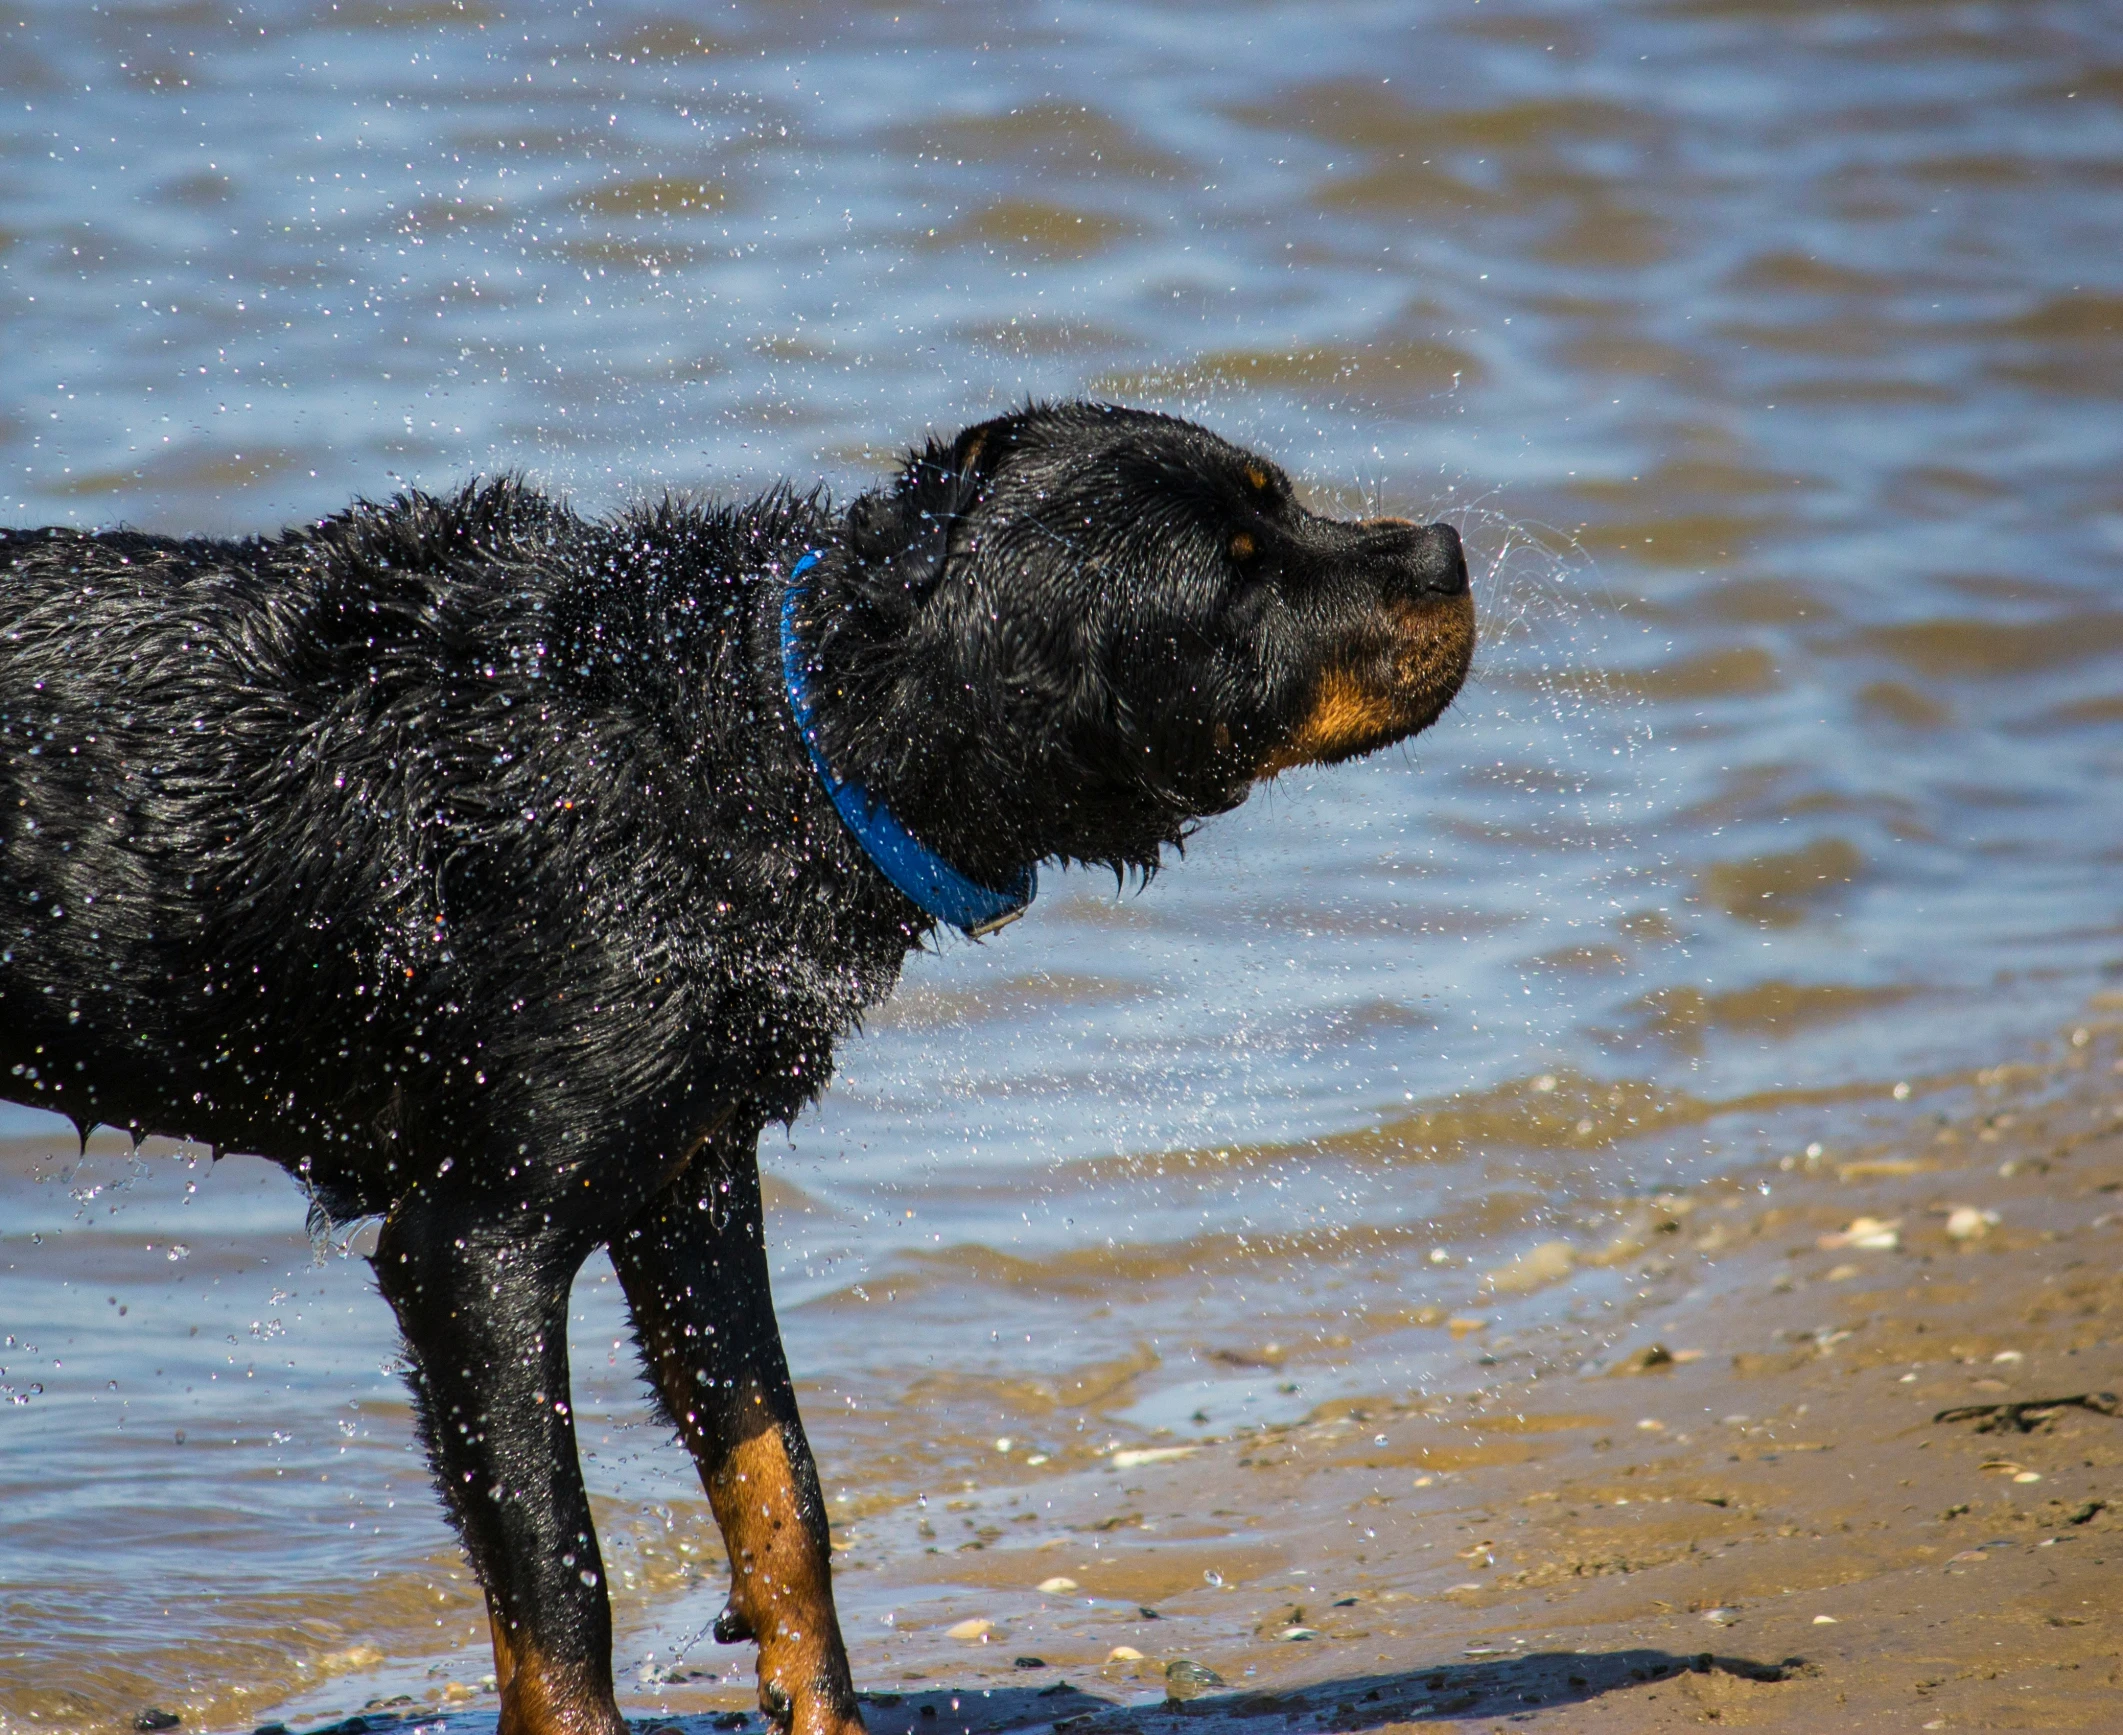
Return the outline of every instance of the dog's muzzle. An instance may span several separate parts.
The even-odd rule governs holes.
[[[1402,519],[1376,519],[1361,526],[1369,534],[1353,554],[1378,585],[1379,603],[1347,652],[1322,668],[1297,727],[1263,759],[1255,775],[1266,778],[1298,764],[1337,762],[1369,753],[1429,727],[1452,701],[1468,672],[1475,642],[1475,614],[1464,550],[1455,527],[1441,523],[1419,526]]]

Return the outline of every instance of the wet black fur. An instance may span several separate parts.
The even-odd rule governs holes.
[[[966,873],[999,884],[1022,862],[1056,857],[1146,869],[1199,818],[1242,801],[1265,743],[1291,726],[1335,617],[1373,606],[1377,580],[1351,544],[1410,540],[1300,513],[1277,472],[1185,422],[1072,405],[975,428],[835,516],[825,499],[777,492],[740,507],[668,499],[595,523],[512,480],[364,506],[273,539],[207,543],[130,533],[0,532],[0,982],[0,1054],[17,1097],[75,1118],[261,1152],[307,1174],[339,1213],[380,1211],[442,1157],[510,1168],[521,1146],[599,1145],[622,1115],[633,1138],[684,1139],[735,1095],[783,1120],[824,1086],[834,1040],[891,988],[907,949],[930,925],[873,871],[821,795],[788,717],[778,664],[779,578],[807,548],[826,555],[803,614],[817,627],[817,702],[828,754]],[[1235,525],[1268,543],[1248,564],[1226,551]]]
[[[202,542],[127,532],[0,531],[0,1092],[74,1118],[262,1153],[301,1175],[332,1214],[393,1213],[379,1270],[424,1365],[472,1329],[421,1298],[458,1282],[449,1247],[499,1273],[481,1354],[520,1351],[566,1385],[542,1334],[575,1263],[682,1185],[744,1195],[756,1132],[791,1117],[826,1084],[835,1043],[885,994],[932,924],[879,877],[824,797],[788,715],[779,662],[781,578],[807,549],[823,555],[802,609],[825,750],[961,870],[997,885],[1024,862],[1057,858],[1146,871],[1202,817],[1242,801],[1264,752],[1293,728],[1324,656],[1343,653],[1386,595],[1452,594],[1466,574],[1449,530],[1339,523],[1304,512],[1275,468],[1182,421],[1074,404],[1023,412],[926,448],[888,485],[837,510],[822,496],[774,492],[741,506],[669,498],[593,522],[513,479],[365,505],[269,539]],[[527,1621],[597,1622],[549,1610],[574,1591],[516,1555],[568,1548],[576,1517],[555,1509],[473,1555],[489,1585],[513,1572]],[[487,1449],[467,1403],[420,1378],[439,1463]],[[503,1424],[516,1460],[573,1452],[565,1414]],[[773,1331],[759,1263],[755,1316]]]

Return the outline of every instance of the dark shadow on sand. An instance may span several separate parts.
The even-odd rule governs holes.
[[[1798,1657],[1771,1662],[1705,1652],[1685,1655],[1645,1648],[1592,1653],[1544,1652],[1461,1661],[1424,1668],[1337,1677],[1273,1692],[1219,1689],[1186,1703],[1121,1704],[1067,1685],[865,1697],[864,1716],[872,1735],[979,1735],[1051,1724],[1063,1735],[1172,1735],[1182,1727],[1208,1735],[1207,1725],[1253,1724],[1272,1717],[1278,1726],[1356,1733],[1388,1724],[1505,1715],[1536,1706],[1556,1706],[1649,1686],[1685,1675],[1724,1675],[1755,1683],[1778,1683],[1806,1666]]]
[[[1457,1661],[1432,1667],[1342,1676],[1274,1691],[1221,1688],[1186,1703],[1123,1704],[1066,1683],[864,1696],[863,1714],[871,1735],[999,1735],[1005,1731],[1051,1725],[1062,1735],[1174,1735],[1181,1729],[1208,1735],[1210,1726],[1274,1723],[1353,1734],[1389,1724],[1508,1714],[1529,1708],[1580,1702],[1693,1674],[1768,1684],[1783,1681],[1807,1666],[1799,1657],[1770,1662],[1706,1652],[1687,1654],[1644,1648],[1593,1653],[1543,1652]]]
[[[1578,1703],[1695,1674],[1770,1685],[1809,1668],[1801,1657],[1769,1662],[1736,1656],[1639,1648],[1594,1653],[1536,1652],[1334,1678],[1275,1691],[1218,1689],[1188,1702],[1122,1703],[1059,1679],[1015,1685],[860,1695],[869,1735],[1001,1735],[1014,1730],[1052,1729],[1061,1735],[1210,1735],[1211,1728],[1276,1721],[1276,1727],[1352,1735],[1389,1724],[1506,1716],[1536,1707]],[[493,1711],[467,1710],[456,1714],[371,1712],[294,1735],[408,1735],[416,1728],[439,1735],[472,1735],[493,1725]],[[628,1718],[639,1735],[772,1735],[771,1726],[757,1713],[718,1712]]]

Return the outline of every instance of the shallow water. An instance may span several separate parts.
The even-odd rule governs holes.
[[[1570,1320],[1596,1345],[1634,1291],[1614,1262],[1646,1198],[1771,1153],[1854,1146],[1895,1099],[2037,1046],[2123,971],[2123,586],[2123,22],[2089,6],[1363,4],[662,10],[649,6],[25,4],[0,19],[0,511],[9,521],[260,530],[395,486],[521,468],[594,510],[661,486],[863,485],[902,442],[1036,394],[1099,393],[1194,414],[1283,458],[1324,503],[1451,516],[1468,536],[1486,635],[1475,682],[1431,735],[1365,765],[1293,774],[1205,832],[1147,891],[1053,872],[1031,917],[992,943],[917,960],[818,1111],[768,1146],[783,1317],[836,1510],[856,1526],[924,1491],[1064,1474],[1092,1448],[1224,1433],[1356,1391],[1412,1392],[1465,1379],[1489,1337],[1444,1322]],[[358,1259],[310,1248],[294,1188],[247,1158],[72,1153],[26,1108],[0,1182],[0,1727],[85,1727],[156,1701],[209,1724],[484,1672],[475,1602],[412,1452],[388,1319]],[[600,1264],[579,1285],[576,1366],[618,1598],[622,1679],[664,1666],[714,1615],[719,1556],[690,1472],[641,1411],[612,1284]],[[885,1629],[844,1572],[860,1675]]]

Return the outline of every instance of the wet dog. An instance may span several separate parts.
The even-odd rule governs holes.
[[[1461,685],[1475,636],[1465,559],[1451,527],[1315,515],[1273,464],[1181,420],[1077,403],[1028,409],[935,443],[843,510],[783,491],[743,505],[655,504],[594,522],[511,480],[360,507],[266,540],[210,541],[51,529],[0,533],[0,1051],[15,1096],[75,1119],[265,1154],[298,1175],[327,1216],[382,1216],[374,1271],[402,1326],[434,1474],[487,1597],[505,1731],[617,1734],[604,1571],[576,1458],[565,1340],[570,1280],[599,1245],[619,1270],[654,1391],[696,1460],[732,1562],[721,1639],[757,1641],[762,1706],[801,1735],[861,1727],[830,1590],[828,1525],[770,1301],[754,1145],[824,1088],[836,1044],[940,923],[985,934],[1023,909],[1045,860],[1140,869],[1280,769],[1366,754],[1431,724]]]

